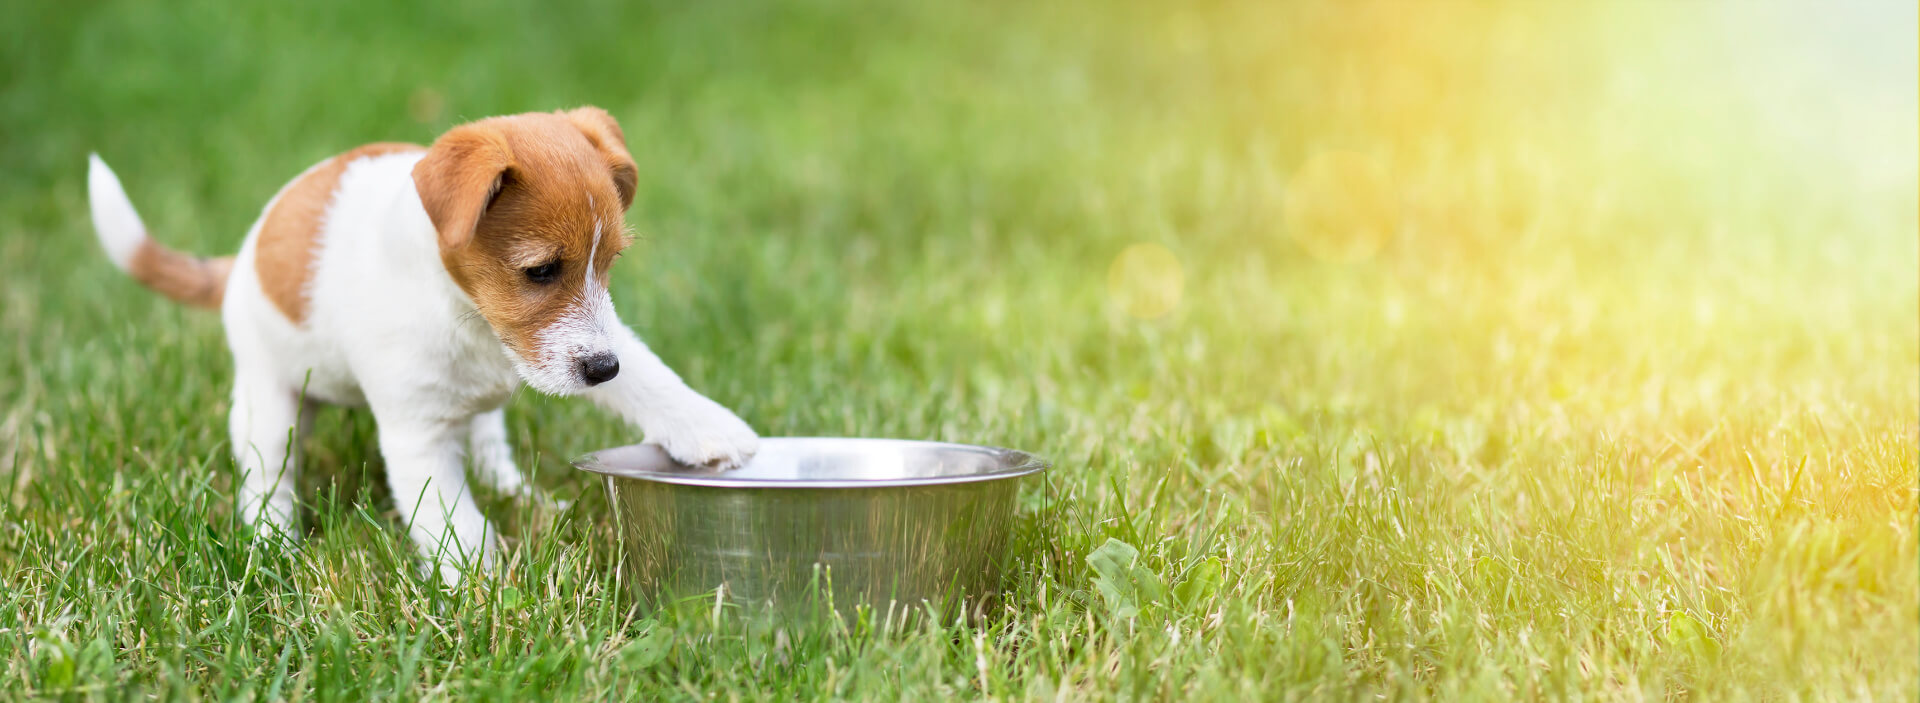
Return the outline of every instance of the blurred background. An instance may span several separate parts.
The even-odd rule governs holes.
[[[55,291],[103,306],[156,307],[116,286],[47,285],[114,280],[90,255],[80,185],[84,153],[96,149],[122,171],[156,233],[197,252],[231,252],[272,191],[311,162],[369,140],[429,141],[450,125],[488,115],[597,103],[623,121],[647,186],[631,217],[650,247],[631,265],[637,305],[699,305],[726,338],[766,349],[797,333],[796,318],[862,331],[927,361],[1022,378],[1036,349],[1078,350],[1141,380],[1193,375],[1167,388],[1202,405],[1240,396],[1278,403],[1333,364],[1362,370],[1403,409],[1425,402],[1474,402],[1473,377],[1486,372],[1525,396],[1631,393],[1648,376],[1685,375],[1690,391],[1752,394],[1755,382],[1838,381],[1833,371],[1912,360],[1915,297],[1913,7],[1866,0],[1830,4],[1358,2],[889,7],[829,2],[672,7],[633,3],[471,6],[443,13],[368,5],[244,8],[221,3],[25,4],[6,25],[0,121],[11,332],[27,333],[18,316]],[[1866,380],[1862,393],[1912,385],[1904,367]],[[1100,394],[1127,386],[1125,377],[1068,389]],[[895,327],[972,340],[933,345]],[[1311,358],[1338,349],[1373,360]]]
[[[1379,638],[1495,653],[1523,622],[1583,665],[1641,667],[1685,616],[1719,642],[1748,643],[1732,672],[1825,670],[1838,681],[1915,653],[1915,445],[1920,386],[1920,229],[1916,219],[1916,12],[1914,2],[1439,2],[503,3],[481,0],[428,8],[389,3],[35,2],[10,6],[0,33],[0,389],[17,466],[84,498],[107,490],[107,473],[57,479],[71,455],[108,465],[219,455],[226,365],[217,321],[140,291],[105,262],[87,225],[82,173],[89,150],[113,163],[158,238],[196,253],[232,252],[268,196],[311,163],[365,141],[428,141],[452,125],[489,115],[596,104],[620,119],[642,175],[631,219],[642,240],[616,271],[616,304],[671,365],[768,434],[890,435],[1007,444],[1055,458],[1054,494],[1075,518],[1036,544],[1072,587],[1086,546],[1125,535],[1161,566],[1223,557],[1248,607],[1347,614],[1327,627],[1372,677],[1431,670],[1362,645]],[[516,399],[515,446],[557,491],[585,491],[559,458],[632,439],[617,423],[569,402]],[[1429,621],[1384,605],[1435,592],[1433,570],[1476,563],[1465,544],[1512,561],[1502,596],[1454,593]],[[367,419],[320,431],[310,456],[321,467],[376,463]]]

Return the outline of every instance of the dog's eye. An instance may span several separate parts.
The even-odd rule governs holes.
[[[529,280],[535,283],[549,283],[556,279],[559,273],[560,265],[559,261],[554,261],[524,269],[525,274]]]

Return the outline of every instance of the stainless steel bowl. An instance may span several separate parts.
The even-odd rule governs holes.
[[[635,445],[601,451],[574,461],[576,467],[603,475],[624,545],[628,581],[642,599],[657,601],[720,593],[738,604],[782,608],[827,602],[844,614],[862,603],[878,611],[924,611],[928,603],[944,614],[963,604],[977,604],[997,590],[1020,479],[1048,468],[1048,464],[1024,453],[1007,449],[935,442],[844,438],[763,438],[757,456],[739,469],[714,471],[677,464],[655,445]]]

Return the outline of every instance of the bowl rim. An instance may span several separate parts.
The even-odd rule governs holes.
[[[786,490],[799,489],[845,489],[925,486],[974,483],[1026,476],[1050,469],[1052,464],[1027,452],[1002,447],[938,441],[885,438],[808,436],[804,437],[763,437],[760,442],[810,441],[823,440],[937,447],[996,454],[1009,466],[990,472],[944,476],[873,479],[829,479],[807,480],[743,478],[729,478],[725,473],[674,463],[657,444],[644,443],[608,448],[577,457],[570,462],[575,468],[608,477],[684,486]],[[611,466],[600,458],[604,452],[644,447],[659,453],[659,459],[678,470],[658,470]]]

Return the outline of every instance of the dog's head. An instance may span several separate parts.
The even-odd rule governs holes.
[[[437,139],[412,173],[423,206],[438,233],[440,256],[447,270],[503,342],[522,377],[534,388],[550,394],[572,394],[615,377],[620,366],[609,333],[618,323],[607,290],[610,265],[631,240],[622,214],[632,204],[638,173],[617,123],[602,109],[585,107],[566,112],[525,114],[485,119],[457,127]]]

